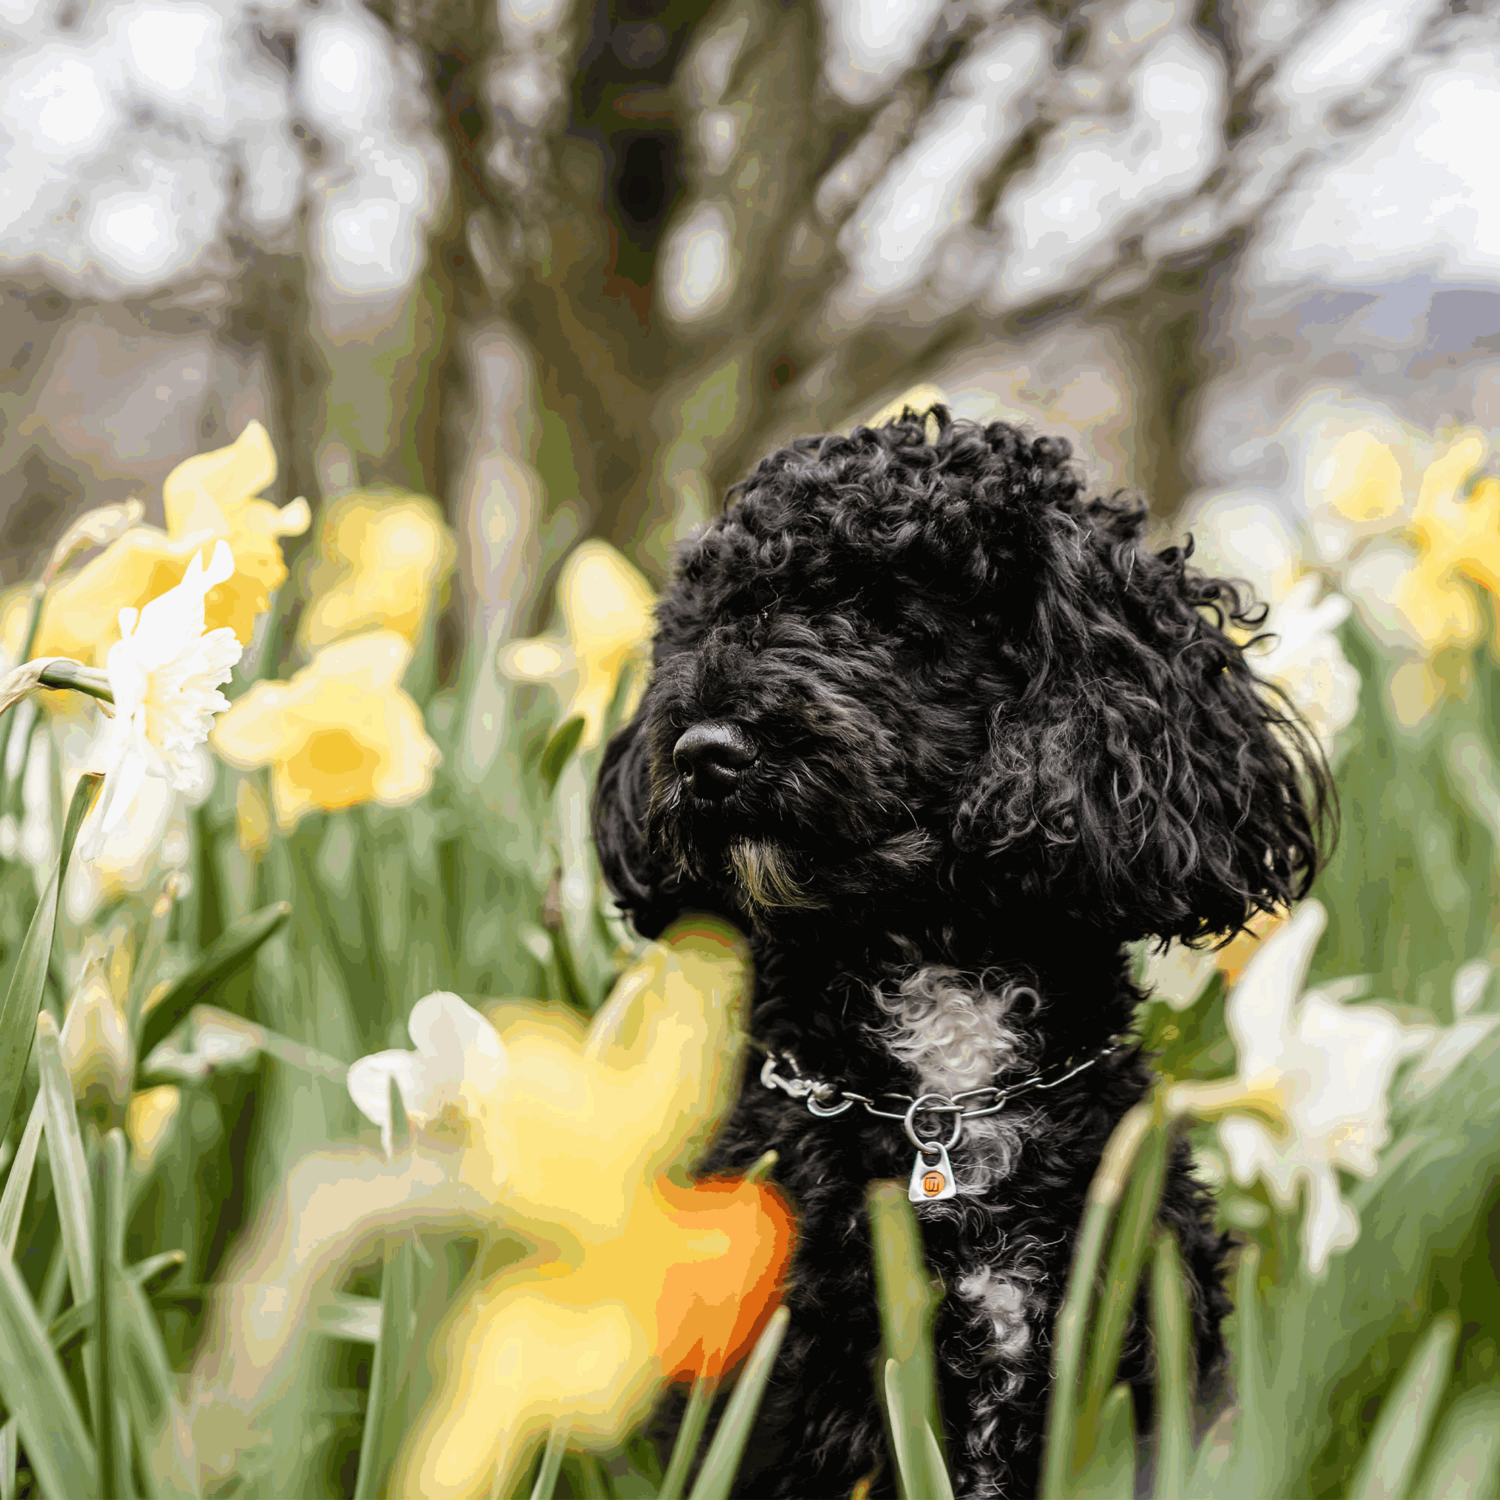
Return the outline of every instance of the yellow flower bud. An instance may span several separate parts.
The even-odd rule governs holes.
[[[132,1153],[138,1167],[145,1170],[153,1160],[170,1133],[181,1105],[181,1093],[176,1085],[162,1085],[135,1093],[127,1106],[125,1127]]]
[[[111,968],[119,975],[120,964],[109,964],[97,950],[86,960],[83,974],[71,1004],[61,1038],[61,1055],[72,1079],[75,1095],[86,1108],[101,1110],[106,1118],[114,1121],[124,1103],[130,1080],[131,1044],[123,1008],[111,983]]]

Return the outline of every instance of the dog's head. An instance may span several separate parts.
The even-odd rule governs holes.
[[[1255,677],[1240,644],[1260,619],[1229,583],[1193,571],[1185,548],[1143,548],[1144,507],[1135,501],[1086,499],[1067,442],[951,420],[940,406],[935,442],[915,413],[881,429],[803,439],[769,457],[732,492],[726,512],[687,544],[659,609],[652,678],[635,719],[608,746],[597,795],[594,830],[607,879],[640,928],[652,933],[684,906],[714,905],[769,930],[805,919],[863,919],[942,892],[953,902],[1038,901],[1114,936],[1200,936],[1237,929],[1251,914],[1300,896],[1313,875],[1328,798],[1326,767],[1285,701]]]

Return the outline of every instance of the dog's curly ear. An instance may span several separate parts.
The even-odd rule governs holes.
[[[1017,698],[996,707],[987,757],[961,804],[956,824],[960,846],[985,852],[1005,880],[1123,938],[1149,935],[1198,939],[1239,929],[1252,914],[1299,898],[1311,883],[1334,818],[1326,760],[1285,697],[1256,677],[1242,647],[1265,611],[1243,604],[1234,586],[1187,567],[1191,546],[1153,552],[1141,545],[1145,506],[1117,498],[1060,507],[1037,529],[1036,591],[1009,649],[1026,685]]]
[[[682,910],[679,879],[651,850],[647,822],[651,798],[649,746],[638,717],[620,730],[606,747],[595,791],[592,810],[593,835],[602,872],[619,905],[639,932],[648,938],[657,936]]]

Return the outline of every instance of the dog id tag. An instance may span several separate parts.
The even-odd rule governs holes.
[[[909,1185],[909,1198],[914,1204],[952,1198],[956,1193],[947,1150],[941,1143],[935,1142],[918,1152]],[[935,1159],[930,1158],[935,1151]]]

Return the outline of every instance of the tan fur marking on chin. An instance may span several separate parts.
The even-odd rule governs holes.
[[[823,904],[804,890],[789,873],[782,855],[775,845],[759,840],[739,840],[730,846],[728,853],[734,875],[750,900],[761,907],[774,908],[813,909]]]

